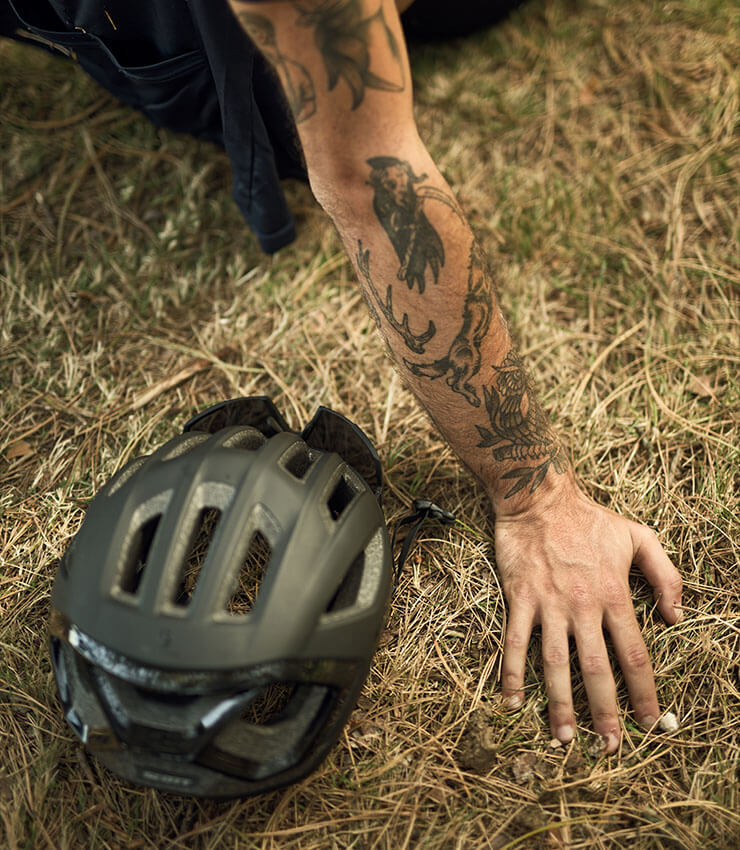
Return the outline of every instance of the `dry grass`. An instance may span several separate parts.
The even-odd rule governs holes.
[[[424,49],[414,55],[420,129],[482,236],[500,275],[504,302],[550,409],[573,448],[580,477],[594,498],[655,527],[685,576],[687,617],[672,629],[663,626],[642,583],[634,583],[638,615],[654,660],[661,703],[677,714],[682,728],[673,734],[643,733],[625,713],[622,750],[609,759],[591,756],[584,688],[575,680],[580,739],[566,748],[550,748],[535,646],[525,707],[514,717],[502,714],[496,698],[504,604],[490,560],[489,508],[398,381],[368,317],[336,236],[303,187],[290,189],[301,232],[297,244],[271,260],[261,255],[230,200],[228,162],[212,147],[157,131],[63,62],[7,43],[0,44],[0,284],[2,288],[0,434],[0,653],[0,845],[11,848],[430,848],[541,847],[732,848],[740,842],[739,575],[740,165],[740,14],[736,5],[720,2],[554,2],[535,2],[503,26],[464,44]],[[217,399],[248,393],[271,393],[292,423],[304,422],[320,402],[336,407],[359,422],[379,445],[390,480],[389,514],[397,518],[412,496],[423,493],[459,514],[466,526],[447,532],[430,527],[406,569],[368,686],[342,740],[316,775],[284,792],[227,804],[185,800],[123,785],[83,754],[59,714],[43,634],[54,564],[80,522],[85,503],[120,464],[167,439],[190,414]],[[485,729],[492,768],[482,776],[461,767],[458,747],[472,716]]]

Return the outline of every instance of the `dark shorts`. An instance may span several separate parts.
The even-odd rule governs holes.
[[[293,121],[273,71],[235,20],[225,0],[9,0],[0,0],[0,33],[73,59],[95,80],[123,102],[139,110],[156,125],[216,142],[227,150],[233,169],[234,197],[245,218],[258,237],[263,250],[271,253],[289,243],[296,236],[293,221],[280,186],[281,177],[306,177]],[[522,0],[417,0],[401,18],[410,41],[436,40],[463,35],[495,23]]]
[[[123,102],[139,110],[155,125],[208,140],[225,147],[232,165],[234,197],[244,217],[258,237],[263,250],[270,253],[289,243],[296,236],[293,221],[280,186],[280,177],[306,177],[301,155],[297,145],[293,121],[272,71],[237,24],[225,0],[4,0],[0,0],[0,34],[72,59],[97,82]]]

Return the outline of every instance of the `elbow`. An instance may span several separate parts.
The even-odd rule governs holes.
[[[372,170],[370,163],[375,157],[386,156],[420,163],[428,173],[435,168],[412,122],[400,122],[390,129],[383,121],[374,132],[358,132],[357,126],[345,134],[335,132],[302,138],[303,147],[311,190],[320,205],[336,224],[356,217],[359,211],[369,212],[367,205],[373,194],[369,186]]]
[[[367,182],[367,175],[359,168],[352,171],[337,173],[316,175],[309,172],[309,180],[312,193],[321,207],[339,229],[351,221],[356,220],[368,203]]]

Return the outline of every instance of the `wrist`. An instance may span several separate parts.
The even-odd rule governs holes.
[[[542,480],[536,487],[525,486],[512,495],[512,477],[506,477],[507,473],[497,476],[496,480],[485,484],[487,494],[492,504],[496,520],[507,520],[534,519],[547,513],[565,502],[583,496],[572,467],[561,448],[557,463],[551,462]]]

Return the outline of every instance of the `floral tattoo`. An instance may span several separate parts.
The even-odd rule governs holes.
[[[501,366],[492,365],[497,377],[489,387],[483,386],[484,399],[490,427],[476,426],[481,438],[478,448],[490,448],[496,461],[512,461],[527,464],[518,466],[505,473],[501,478],[515,482],[505,495],[507,499],[527,487],[532,494],[542,483],[551,466],[558,475],[567,471],[568,463],[564,449],[552,431],[547,416],[537,402],[530,388],[520,356],[512,348],[507,354]]]

